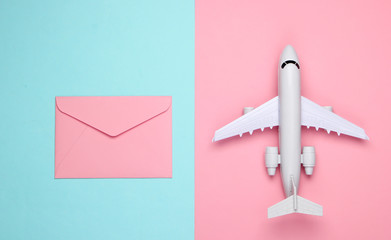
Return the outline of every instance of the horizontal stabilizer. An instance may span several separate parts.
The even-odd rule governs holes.
[[[299,213],[312,215],[321,216],[323,215],[323,208],[321,205],[317,204],[297,195],[293,195],[289,197],[272,206],[268,208],[268,218],[272,218],[276,217],[293,213]]]

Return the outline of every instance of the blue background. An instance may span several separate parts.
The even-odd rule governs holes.
[[[194,233],[194,2],[185,0],[141,1],[9,1],[0,0],[0,107],[1,111],[0,138],[0,239],[194,239]],[[173,179],[54,179],[54,130],[55,96],[69,96],[74,95],[84,96],[93,95],[173,95]]]

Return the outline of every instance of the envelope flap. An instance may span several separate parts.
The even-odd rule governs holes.
[[[58,109],[62,112],[92,127],[113,137],[117,136],[124,132],[141,124],[163,113],[169,109],[171,105],[171,96],[126,96],[112,97],[107,96],[103,97],[56,97],[56,104]]]

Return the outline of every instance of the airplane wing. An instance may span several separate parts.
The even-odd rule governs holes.
[[[364,130],[350,122],[335,114],[329,111],[323,107],[315,103],[304,97],[300,97],[302,98],[301,105],[302,110],[301,121],[303,126],[311,127],[315,127],[316,129],[321,128],[325,129],[328,133],[331,131],[337,132],[338,135],[343,134],[351,136],[358,138],[369,140],[369,139]]]
[[[243,136],[241,134],[248,132],[251,134],[254,130],[261,129],[263,132],[263,129],[268,127],[279,126],[279,105],[278,96],[260,106],[256,108],[250,112],[242,116],[218,130],[216,131],[214,136],[213,141],[217,141],[237,135]]]

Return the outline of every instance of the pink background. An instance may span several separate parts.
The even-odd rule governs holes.
[[[255,1],[196,0],[196,18],[195,145],[195,240],[220,239],[317,239],[391,239],[391,201],[390,186],[391,182],[389,148],[391,101],[390,85],[391,79],[391,1],[327,1],[314,3],[310,1]],[[264,152],[266,146],[278,146],[277,129],[254,132],[253,137],[246,134],[242,138],[236,137],[216,143],[211,142],[214,131],[240,116],[244,106],[257,106],[277,95],[277,66],[280,53],[286,44],[292,44],[298,53],[302,76],[302,95],[322,105],[332,105],[337,114],[365,129],[370,138],[369,142],[345,136],[338,137],[335,133],[327,134],[325,130],[303,129],[302,146],[311,145],[316,147],[317,161],[313,176],[307,177],[303,173],[298,194],[324,206],[324,217],[318,217],[296,214],[267,220],[267,208],[284,198],[279,170],[275,177],[269,177],[264,166]]]

